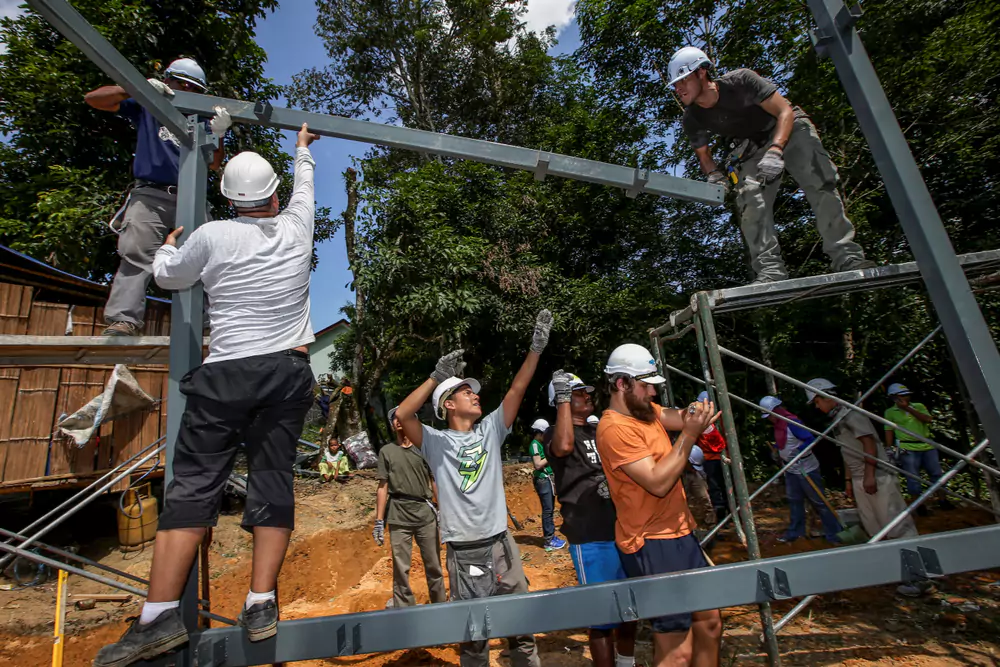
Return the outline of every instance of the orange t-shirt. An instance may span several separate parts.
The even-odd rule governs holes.
[[[690,515],[686,497],[680,480],[667,495],[661,498],[649,493],[627,475],[622,466],[651,456],[655,463],[672,451],[672,445],[668,435],[658,419],[648,423],[609,409],[604,412],[597,429],[597,447],[607,479],[610,493],[617,510],[616,543],[624,553],[634,553],[642,547],[646,539],[673,539],[683,537],[691,532],[694,522]],[[662,408],[654,403],[658,418]]]

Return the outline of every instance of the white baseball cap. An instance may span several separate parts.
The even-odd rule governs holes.
[[[774,409],[782,403],[781,399],[769,395],[764,397],[760,400],[759,404],[764,410],[761,414],[762,417],[768,417]]]
[[[440,383],[433,392],[432,397],[432,404],[435,415],[442,420],[446,419],[443,404],[457,389],[463,385],[468,385],[473,392],[477,394],[481,391],[481,385],[477,380],[472,378],[459,378],[453,376]]]
[[[544,418],[539,418],[534,421],[531,426],[531,430],[534,432],[544,432],[550,428],[550,424]]]
[[[596,425],[599,423],[600,419],[597,415],[592,414],[586,420],[588,424]]]
[[[625,374],[649,384],[661,384],[667,380],[659,374],[657,364],[651,353],[645,348],[636,344],[625,344],[616,348],[611,354],[604,371],[607,375],[612,376],[616,374]]]
[[[575,375],[570,373],[570,391],[583,390],[591,394],[594,390],[594,387],[585,384],[582,379]],[[550,382],[548,386],[548,390],[549,406],[555,406],[555,390],[552,382]]]
[[[836,388],[836,385],[830,381],[824,378],[815,378],[806,383],[811,388],[829,393],[829,390]],[[807,403],[812,403],[817,395],[816,391],[805,390],[807,401]]]
[[[890,396],[901,396],[910,395],[912,392],[904,385],[900,383],[893,383],[888,387],[887,394]]]

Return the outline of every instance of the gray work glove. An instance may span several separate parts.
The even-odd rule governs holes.
[[[373,538],[379,546],[384,546],[384,520],[376,520],[372,533]]]
[[[551,328],[553,321],[553,317],[551,313],[548,309],[543,309],[538,313],[530,347],[530,351],[541,354],[547,345]]]
[[[757,166],[759,175],[765,183],[769,183],[779,178],[784,170],[783,151],[776,146],[772,146],[759,161]]]
[[[175,94],[173,90],[162,81],[154,78],[150,78],[146,81],[161,94],[167,97],[171,97]]]
[[[718,169],[716,169],[709,173],[707,177],[707,182],[710,184],[722,186],[726,195],[729,191],[730,182],[725,173]]]
[[[571,384],[571,375],[560,369],[553,373],[552,378],[552,384],[554,392],[554,400],[556,405],[570,402],[572,393],[570,386]]]
[[[464,349],[458,349],[440,358],[437,363],[434,371],[430,376],[430,378],[440,383],[453,376],[459,376],[466,364],[461,358],[464,353]]]

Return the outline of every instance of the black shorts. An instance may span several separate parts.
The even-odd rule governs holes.
[[[159,519],[159,530],[216,525],[225,484],[231,472],[239,445],[245,443],[248,466],[247,498],[242,525],[248,531],[255,526],[294,528],[293,465],[306,414],[312,405],[314,381],[307,354],[299,352],[279,352],[258,356],[204,364],[189,372],[181,381],[180,390],[186,400],[172,465],[173,478],[166,490],[164,511]]]
[[[683,537],[674,539],[647,539],[639,550],[632,554],[621,553],[621,559],[624,570],[630,578],[669,573],[708,567],[708,563],[697,539],[692,533]],[[692,623],[692,614],[685,613],[657,617],[650,620],[653,632],[659,633],[688,632]]]

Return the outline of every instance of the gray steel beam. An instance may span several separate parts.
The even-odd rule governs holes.
[[[828,55],[833,61],[876,163],[954,354],[996,458],[1000,462],[1000,354],[970,288],[936,208],[854,24],[860,12],[848,8],[842,0],[807,0],[818,27],[813,35],[820,55]]]
[[[202,362],[203,318],[203,286],[199,283],[190,289],[173,293],[172,299],[168,386],[168,401],[165,482],[168,488],[173,476],[173,466],[176,443],[186,402],[179,388],[183,377]],[[208,156],[205,151],[213,145],[202,124],[192,117],[187,120],[194,143],[192,149],[182,146],[180,152],[177,207],[175,227],[185,227],[185,233],[179,241],[179,246],[205,220],[208,167]],[[189,631],[196,631],[198,614],[198,568],[193,564],[181,598],[181,615]],[[192,652],[185,647],[178,655],[179,665],[192,665]]]
[[[185,117],[147,82],[146,78],[65,0],[25,0],[29,5],[42,16],[66,38],[79,48],[85,55],[145,108],[185,146],[192,146],[192,140]]]
[[[625,189],[631,197],[642,192],[720,206],[725,201],[722,186],[639,169],[469,138],[271,106],[267,105],[265,113],[254,103],[178,91],[172,99],[176,107],[188,113],[211,117],[214,106],[223,106],[229,111],[234,122],[264,125],[289,130],[298,130],[304,122],[317,134],[474,161],[533,172],[538,178],[553,175]]]
[[[280,622],[276,639],[250,644],[241,628],[212,629],[192,636],[197,663],[228,667],[314,659],[395,650],[582,627],[701,610],[756,604],[763,601],[894,583],[927,573],[940,576],[1000,566],[1000,526],[990,526],[862,546],[834,549],[756,561],[743,562],[679,573],[530,593],[388,610]]]

